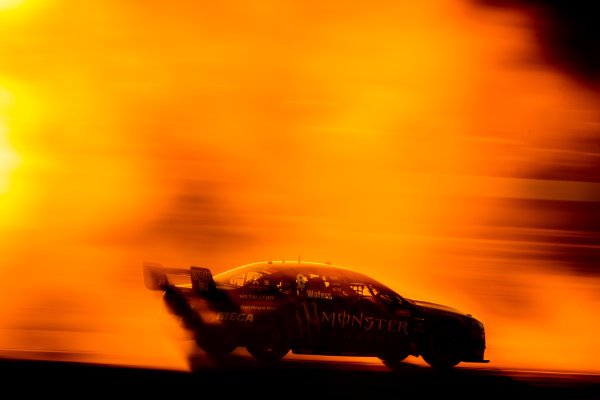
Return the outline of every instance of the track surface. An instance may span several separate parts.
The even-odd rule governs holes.
[[[381,365],[344,362],[328,362],[306,359],[285,359],[280,363],[269,365],[260,364],[248,357],[231,356],[216,363],[204,357],[190,357],[190,372],[86,364],[67,362],[0,359],[0,380],[5,394],[14,389],[13,398],[58,396],[71,398],[114,397],[185,399],[192,398],[239,399],[258,398],[276,398],[281,399],[300,398],[309,400],[324,398],[345,399],[444,398],[487,398],[600,399],[600,375],[513,371],[491,369],[460,368],[445,372],[439,372],[427,367],[407,364],[394,373]]]

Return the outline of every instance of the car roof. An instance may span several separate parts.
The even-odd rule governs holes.
[[[266,261],[251,263],[224,272],[214,276],[217,277],[223,274],[227,274],[237,270],[242,271],[248,269],[272,269],[283,272],[287,271],[294,272],[304,269],[314,268],[323,272],[329,271],[330,273],[335,271],[346,278],[355,279],[363,279],[368,281],[375,282],[375,280],[363,274],[341,266],[333,265],[329,263],[325,263],[302,261],[288,261],[283,260],[279,261]]]

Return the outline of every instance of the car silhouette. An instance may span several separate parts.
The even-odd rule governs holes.
[[[471,316],[449,307],[405,298],[384,285],[363,274],[329,264],[309,262],[268,261],[249,264],[214,276],[205,268],[192,267],[188,270],[165,268],[158,264],[144,263],[144,281],[149,290],[164,290],[164,301],[169,311],[178,317],[185,328],[191,331],[198,345],[210,355],[224,355],[241,346],[258,360],[278,360],[291,351],[296,354],[364,356],[377,356],[392,370],[409,355],[420,356],[433,367],[442,369],[452,367],[461,362],[484,362],[485,336],[483,324]],[[184,274],[189,283],[175,283]]]

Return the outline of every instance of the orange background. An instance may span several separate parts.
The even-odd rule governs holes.
[[[272,259],[328,261],[372,275],[407,297],[449,304],[472,314],[485,323],[491,366],[599,371],[599,277],[583,254],[597,258],[599,231],[590,224],[599,217],[600,185],[589,169],[598,163],[599,151],[592,145],[600,123],[596,93],[542,60],[531,28],[533,16],[515,11],[485,8],[466,1],[377,1],[368,3],[292,1],[144,1],[0,0],[0,356],[63,359],[186,369],[181,347],[172,340],[172,326],[158,318],[161,297],[144,289],[140,266],[145,259],[174,267],[207,266],[216,273],[250,262]]]

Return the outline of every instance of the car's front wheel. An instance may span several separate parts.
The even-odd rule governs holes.
[[[445,324],[433,328],[427,339],[423,353],[423,357],[426,362],[433,367],[439,369],[448,369],[457,365],[461,360],[461,354],[464,343],[464,336],[459,328],[450,324]]]
[[[247,347],[248,352],[258,360],[267,361],[279,360],[287,354],[291,348],[292,344],[292,332],[289,326],[282,321],[276,320],[266,320],[268,321],[258,322],[252,331],[249,343]]]

